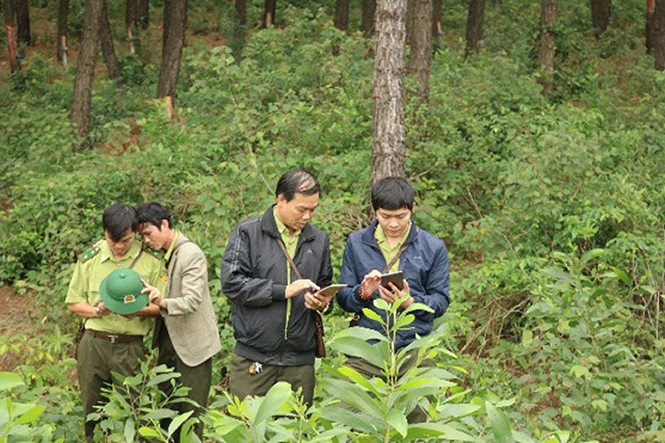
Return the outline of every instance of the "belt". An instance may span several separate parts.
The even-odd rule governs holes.
[[[142,335],[134,335],[112,334],[108,334],[101,332],[93,330],[86,329],[85,334],[88,335],[111,342],[112,344],[119,343],[128,343],[144,339]]]

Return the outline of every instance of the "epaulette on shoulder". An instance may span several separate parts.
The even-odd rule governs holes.
[[[98,242],[89,249],[79,256],[79,258],[80,262],[84,263],[88,261],[100,253],[100,245],[101,241],[99,242]]]
[[[150,247],[144,243],[143,242],[142,247],[143,251],[147,253],[157,259],[160,260],[162,259],[164,254],[160,251],[155,250]]]

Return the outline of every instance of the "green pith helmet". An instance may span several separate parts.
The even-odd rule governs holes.
[[[140,293],[144,287],[141,281],[141,276],[133,270],[128,268],[121,268],[113,271],[101,282],[100,287],[101,298],[106,308],[118,314],[127,315],[136,313],[148,304],[148,295]]]

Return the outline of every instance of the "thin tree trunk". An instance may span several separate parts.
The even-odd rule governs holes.
[[[413,3],[413,22],[410,57],[409,61],[408,70],[409,74],[414,76],[418,82],[418,95],[423,103],[427,103],[429,98],[429,81],[431,66],[432,42],[431,26],[432,16],[432,0],[411,0]]]
[[[406,155],[404,117],[404,59],[406,31],[406,0],[378,0],[376,14],[376,40],[374,82],[374,136],[372,158],[372,183],[387,176],[404,176]]]
[[[334,26],[338,29],[344,31],[348,31],[349,19],[349,0],[336,0],[335,15],[334,22]]]
[[[264,12],[263,23],[263,28],[268,28],[272,26],[275,22],[276,8],[276,0],[265,0]]]
[[[611,0],[591,0],[592,24],[596,31],[596,37],[600,37],[608,28],[609,22],[611,16],[612,8]]]
[[[15,18],[14,0],[4,0],[3,5],[3,13],[5,24],[8,48],[8,54],[10,66],[10,72],[13,73],[21,71],[21,64],[18,58],[17,37],[17,28]]]
[[[91,127],[91,102],[96,56],[96,52],[99,36],[100,20],[105,0],[87,0],[83,36],[77,62],[72,105],[70,113],[70,118],[77,127],[79,136],[83,139],[80,149],[90,148],[91,144],[88,138]]]
[[[348,31],[349,17],[349,0],[336,0],[335,9],[334,26],[338,29],[344,32]],[[335,56],[339,55],[340,48],[338,44],[334,44],[332,50],[332,52]]]
[[[165,0],[164,9],[164,25],[163,38],[162,57],[157,95],[160,98],[171,97],[171,103],[175,103],[176,90],[182,51],[185,40],[185,33],[187,21],[187,16],[188,0]]]
[[[655,39],[653,22],[654,18],[655,8],[655,0],[646,0],[646,36],[645,40],[646,52],[648,54],[652,54],[653,50],[653,43]]]
[[[432,0],[432,34],[434,38],[438,38],[439,36],[443,35],[442,24],[442,0]]]
[[[122,77],[122,70],[115,53],[114,46],[107,8],[106,0],[103,0],[102,9],[100,19],[99,37],[101,42],[103,58],[107,67],[108,74],[111,79],[117,79]]]
[[[126,33],[129,44],[129,50],[132,55],[136,52],[134,42],[135,37],[138,23],[138,16],[139,12],[138,7],[138,0],[126,0],[125,5],[125,21]]]
[[[362,0],[362,30],[364,38],[370,38],[374,35],[375,29],[375,18],[376,12],[377,0]]]
[[[149,8],[149,0],[139,0],[138,7],[138,19],[137,17],[139,27],[144,30],[148,28],[149,24],[150,11]]]
[[[483,34],[484,17],[485,9],[485,0],[471,0],[469,4],[467,20],[466,35],[466,41],[465,58],[468,58],[471,54],[478,53]]]
[[[539,82],[543,87],[544,94],[549,95],[553,90],[554,63],[554,59],[556,36],[552,26],[558,19],[558,0],[541,0],[541,15],[539,39],[538,64],[541,76],[540,75]]]
[[[665,71],[665,0],[655,0],[655,7],[653,17],[653,33],[652,54],[654,57],[654,68],[660,71]]]
[[[247,22],[246,14],[247,4],[247,0],[234,0],[235,16],[236,20],[233,29],[233,36],[232,47],[234,56],[237,60],[241,58],[245,45]]]
[[[30,22],[29,5],[28,0],[14,0],[14,5],[15,9],[18,28],[18,40],[19,42],[28,46],[31,45],[31,35]]]
[[[69,0],[59,0],[59,4],[57,24],[57,60],[67,67],[68,59],[67,33],[68,29],[68,18]]]

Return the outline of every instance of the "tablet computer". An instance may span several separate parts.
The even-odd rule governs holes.
[[[343,288],[347,287],[347,285],[343,284],[333,284],[319,290],[318,293],[319,293],[327,297],[328,296],[334,296],[337,292]]]
[[[388,283],[393,283],[399,290],[403,290],[403,281],[404,279],[402,271],[399,271],[391,273],[381,275],[381,286],[382,286],[388,289],[392,289]]]

